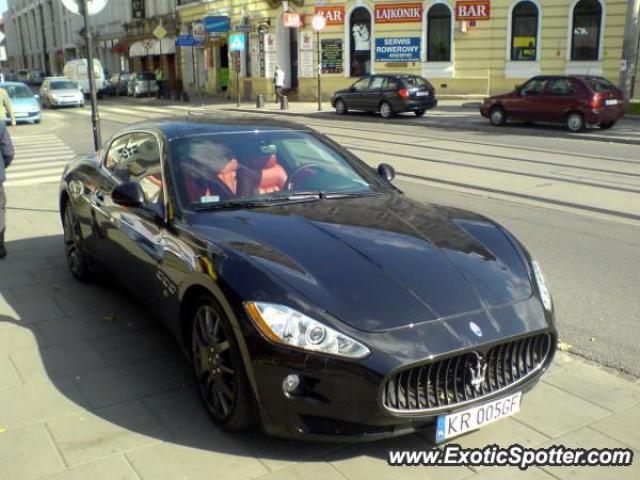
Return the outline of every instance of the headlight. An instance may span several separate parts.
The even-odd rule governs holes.
[[[539,265],[537,261],[532,260],[533,271],[538,288],[540,292],[542,301],[545,308],[549,311],[551,311],[553,307],[551,295],[545,278]]]
[[[245,302],[245,309],[259,330],[268,338],[274,342],[302,349],[358,359],[363,358],[370,354],[370,350],[364,345],[309,317],[286,306],[282,305],[258,302]]]

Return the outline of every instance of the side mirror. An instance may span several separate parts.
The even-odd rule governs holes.
[[[125,207],[142,207],[145,203],[145,195],[140,185],[134,182],[128,182],[121,184],[114,188],[112,194],[112,199],[115,204]]]
[[[395,170],[391,165],[384,163],[383,163],[378,166],[377,170],[378,174],[388,182],[392,182],[394,179],[396,174]]]

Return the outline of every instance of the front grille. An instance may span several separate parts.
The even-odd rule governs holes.
[[[470,351],[459,355],[408,369],[397,373],[385,383],[383,391],[383,404],[388,410],[405,413],[424,413],[453,407],[488,396],[527,379],[542,367],[552,351],[552,336],[546,333],[527,337],[493,346],[485,352]],[[484,375],[473,374],[484,370]]]

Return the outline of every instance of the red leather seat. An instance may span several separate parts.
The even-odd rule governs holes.
[[[237,191],[239,196],[250,196],[258,194],[263,194],[275,192],[283,190],[287,181],[288,176],[285,169],[278,163],[275,153],[254,160],[247,165],[242,167],[238,172],[238,184]]]
[[[265,165],[261,168],[261,175],[260,182],[258,186],[258,190],[260,194],[275,192],[280,191],[284,188],[288,177],[285,170],[277,161],[276,155],[272,154]]]
[[[196,176],[196,172],[185,172],[184,179],[188,197],[190,202],[200,202],[202,197],[218,196],[221,200],[225,200],[235,196],[237,189],[237,177],[238,163],[236,159],[232,159],[224,165],[224,166],[217,174],[215,179],[210,179],[200,176]]]

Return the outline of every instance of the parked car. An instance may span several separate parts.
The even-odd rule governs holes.
[[[563,123],[570,132],[578,132],[591,125],[596,125],[603,129],[611,128],[624,115],[626,103],[624,95],[618,88],[605,78],[596,76],[536,76],[510,93],[486,98],[480,109],[481,115],[489,119],[494,126],[505,125],[509,120],[534,122]]]
[[[135,73],[130,76],[127,87],[127,94],[134,97],[154,95],[158,92],[158,86],[155,78],[155,74],[151,72],[138,72],[140,73]]]
[[[41,110],[38,96],[33,94],[30,88],[23,82],[5,82],[0,84],[0,88],[5,89],[10,97],[17,123],[21,123],[30,122],[38,124],[41,120]],[[6,121],[11,120],[7,118]]]
[[[66,63],[63,70],[64,77],[65,77],[77,82],[85,96],[89,96],[90,90],[87,65],[87,59],[79,59],[75,60],[72,60]],[[99,97],[106,93],[107,85],[106,79],[102,65],[98,59],[93,59],[94,69],[94,74],[96,90]]]
[[[114,135],[99,152],[79,156],[66,167],[61,180],[59,200],[67,261],[72,275],[83,281],[97,275],[119,280],[164,320],[191,362],[204,405],[216,423],[229,432],[247,428],[260,421],[267,433],[289,437],[369,439],[398,435],[439,424],[434,440],[442,441],[519,411],[522,395],[533,387],[552,362],[557,342],[553,303],[539,265],[512,234],[486,217],[455,208],[426,204],[409,198],[393,186],[394,168],[384,163],[375,170],[341,146],[303,125],[265,119],[194,116],[129,125]]]
[[[406,112],[414,112],[416,116],[422,116],[428,110],[437,106],[435,90],[429,81],[419,76],[406,74],[382,74],[364,77],[360,79],[347,89],[336,91],[331,98],[331,103],[338,114],[345,114],[350,110],[358,110],[374,112],[380,112],[382,117],[388,118],[397,113]]]
[[[28,81],[29,75],[29,70],[23,69],[18,69],[16,73],[16,81],[25,83]]]
[[[38,70],[34,70],[34,71],[29,72],[27,80],[28,85],[37,86],[41,85],[45,77],[45,76],[44,72]]]
[[[128,83],[131,76],[129,73],[116,73],[111,76],[108,83],[107,92],[110,95],[114,96],[127,95],[128,93]]]
[[[85,97],[79,86],[76,82],[65,77],[49,77],[44,80],[40,90],[40,95],[43,106],[51,108],[57,107],[68,106],[84,107],[85,103]]]

